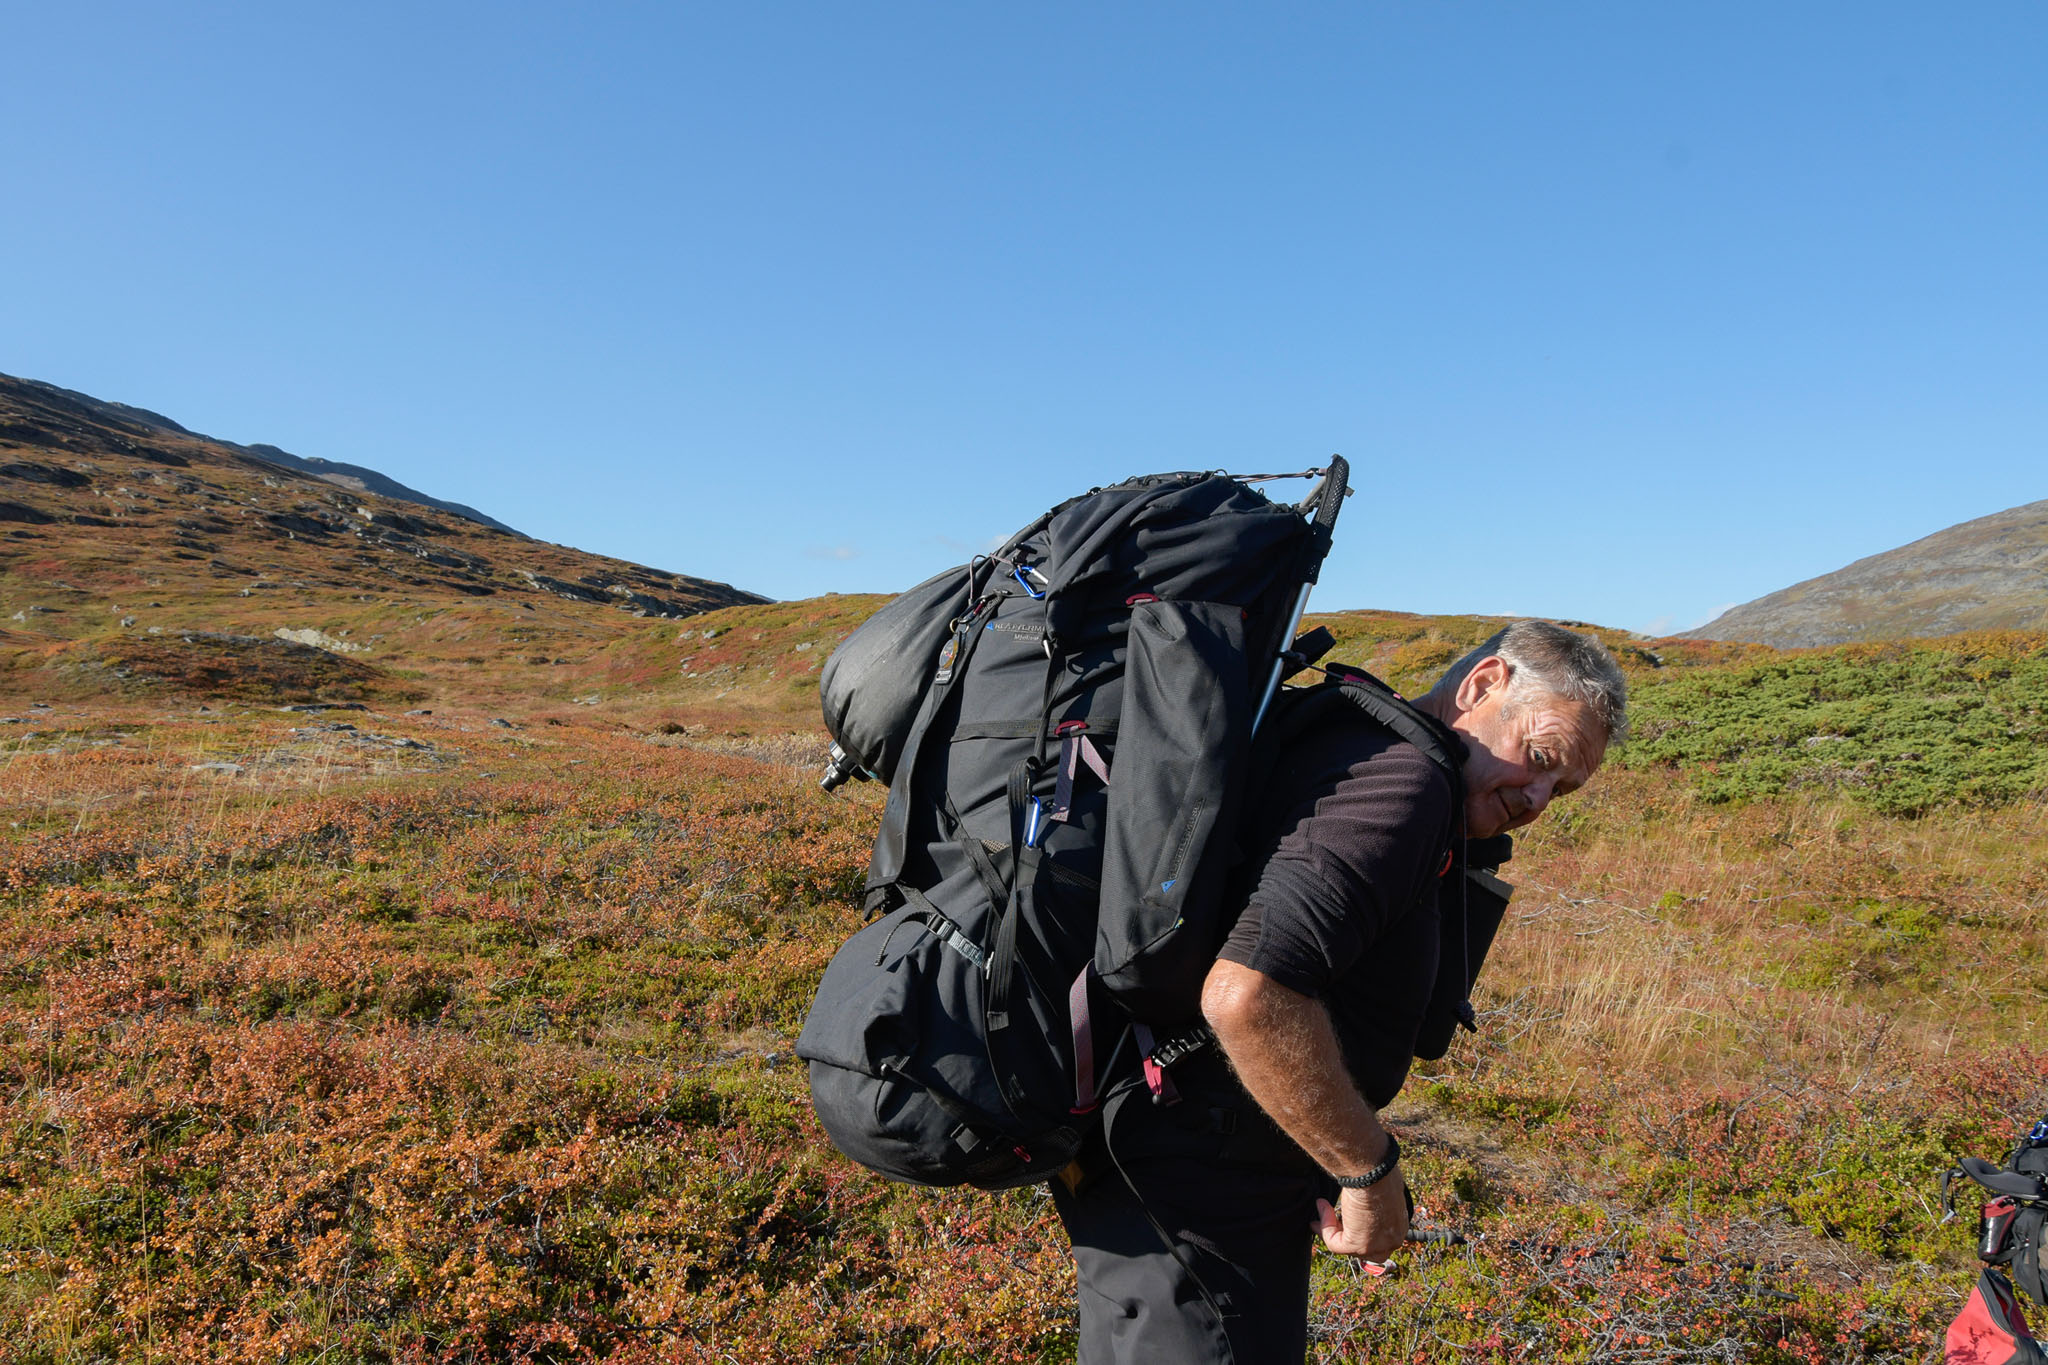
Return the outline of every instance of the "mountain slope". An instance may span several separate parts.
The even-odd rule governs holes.
[[[1871,640],[1930,637],[1997,629],[2048,630],[2048,501],[2039,501],[1960,524],[1747,603],[1686,634],[1695,639],[1758,642],[1786,649]]]
[[[767,599],[731,587],[529,539],[466,508],[417,495],[375,472],[202,437],[159,415],[0,375],[0,684],[49,695],[160,686],[200,693],[219,690],[223,670],[244,678],[243,692],[301,695],[329,687],[421,689],[553,686],[565,691],[589,680],[578,672],[650,618],[672,619]],[[494,680],[490,665],[515,661],[546,672]],[[351,661],[348,670],[321,661],[332,655]]]
[[[244,446],[195,433],[169,418],[148,410],[98,399],[39,381],[0,375],[0,445],[77,450],[103,444],[119,451],[122,439],[154,432],[170,438],[190,438],[357,491],[436,508],[514,535],[523,534],[474,508],[419,492],[380,472],[356,465],[298,456],[267,443]]]
[[[269,462],[357,492],[370,492],[395,500],[412,502],[442,510],[515,536],[524,534],[468,505],[436,498],[413,489],[377,471],[358,465],[329,461],[316,457],[299,457],[272,445],[256,444],[245,448],[248,452]]]

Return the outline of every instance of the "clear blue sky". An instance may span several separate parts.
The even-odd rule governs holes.
[[[209,434],[370,466],[545,538],[783,596],[907,587],[1085,486],[1164,468],[1284,469],[1345,453],[1368,491],[1349,505],[1317,605],[1554,615],[1665,629],[1965,519],[2048,494],[2048,4],[1351,2],[1270,7],[1170,4],[108,5],[12,6],[0,114],[7,197],[0,219],[0,369],[155,409]]]

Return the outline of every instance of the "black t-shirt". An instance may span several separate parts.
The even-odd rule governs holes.
[[[1246,906],[1219,955],[1326,1004],[1354,1079],[1375,1108],[1389,1103],[1405,1079],[1436,978],[1441,943],[1437,899],[1456,817],[1457,795],[1450,777],[1415,748],[1359,715],[1334,718],[1288,745],[1248,818],[1247,858],[1234,893]],[[1462,752],[1455,735],[1444,732],[1447,752]]]

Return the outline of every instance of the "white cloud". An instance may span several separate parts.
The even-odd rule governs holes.
[[[1739,604],[1732,602],[1720,605],[1710,610],[1707,614],[1691,624],[1685,629],[1696,629],[1717,619]]]
[[[1652,637],[1662,637],[1697,629],[1717,619],[1738,604],[1732,602],[1717,606],[1704,615],[1683,624],[1674,613],[1664,613],[1652,619],[1641,628],[1641,634]]]

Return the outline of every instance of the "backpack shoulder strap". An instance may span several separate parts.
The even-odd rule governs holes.
[[[1454,791],[1462,796],[1463,784],[1461,747],[1454,732],[1440,722],[1417,709],[1380,680],[1369,674],[1359,673],[1339,680],[1337,687],[1345,698],[1381,726],[1415,747],[1450,778]]]
[[[1349,710],[1365,714],[1377,727],[1414,746],[1449,779],[1456,803],[1462,804],[1464,789],[1461,748],[1454,731],[1414,707],[1382,681],[1362,671],[1347,668],[1310,687],[1283,690],[1258,737],[1258,758],[1254,776],[1255,786],[1264,786],[1281,750],[1335,714]]]

